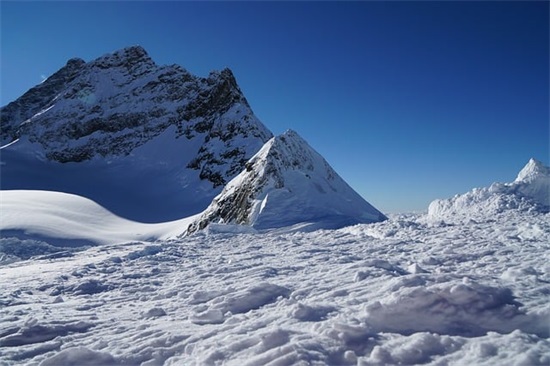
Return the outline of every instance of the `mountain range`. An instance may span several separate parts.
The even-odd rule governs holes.
[[[37,190],[63,192],[88,198],[125,219],[153,223],[170,221],[203,213],[189,228],[193,231],[212,223],[230,223],[266,228],[313,222],[336,226],[380,221],[387,218],[349,187],[319,154],[294,132],[290,131],[276,137],[256,117],[229,69],[211,72],[206,78],[194,76],[178,65],[158,66],[141,46],[133,46],[104,55],[90,62],[75,58],[47,79],[1,109],[1,190]]]

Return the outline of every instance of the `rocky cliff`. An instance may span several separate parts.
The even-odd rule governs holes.
[[[206,78],[195,77],[178,65],[157,66],[142,47],[136,46],[120,50],[87,63],[80,59],[70,59],[63,68],[16,100],[1,109],[1,139],[4,144],[23,138],[42,147],[46,159],[63,163],[85,161],[100,157],[127,156],[136,148],[149,142],[170,127],[174,127],[173,139],[193,140],[198,149],[192,156],[182,157],[182,163],[191,169],[198,171],[201,179],[207,179],[216,187],[222,185],[241,171],[246,161],[271,137],[271,133],[254,115],[229,68],[211,74]]]

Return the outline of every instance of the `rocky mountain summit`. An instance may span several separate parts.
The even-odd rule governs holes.
[[[136,46],[120,50],[87,63],[80,59],[72,59],[61,69],[41,84],[31,89],[21,97],[1,109],[1,140],[4,145],[22,137],[43,147],[46,159],[63,163],[84,161],[99,157],[125,156],[159,135],[169,127],[174,127],[173,137],[198,141],[196,154],[186,164],[189,168],[199,171],[201,179],[208,179],[215,186],[220,186],[242,170],[244,163],[273,135],[255,116],[238,86],[232,72],[228,69],[212,73],[206,78],[195,77],[178,65],[157,66],[142,47]]]
[[[276,138],[256,117],[229,69],[211,72],[206,78],[196,77],[178,65],[157,66],[142,47],[134,46],[110,53],[88,62],[75,58],[47,79],[1,109],[1,139],[2,189],[57,191],[87,197],[123,218],[146,222],[162,222],[195,215],[207,208],[193,228],[202,228],[212,221],[270,227],[303,221],[338,218],[342,223],[379,221],[386,218],[343,182],[321,156],[313,150],[295,132],[288,132]],[[222,199],[212,200],[223,190]]]

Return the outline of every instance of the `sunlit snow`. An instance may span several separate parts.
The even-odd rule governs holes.
[[[385,222],[350,226],[337,230],[300,231],[300,225],[263,231],[244,226],[213,224],[191,235],[178,237],[180,223],[145,225],[118,218],[89,200],[57,192],[2,192],[2,229],[16,229],[14,214],[24,215],[27,224],[17,224],[29,234],[24,238],[4,237],[0,242],[3,259],[0,269],[0,359],[2,364],[81,365],[291,365],[295,364],[344,365],[504,365],[546,365],[550,364],[550,217],[548,211],[505,207],[486,216],[481,215],[478,196],[471,207],[461,203],[462,215],[434,217],[434,213],[393,215]],[[94,246],[60,247],[39,235],[63,236],[97,241]],[[135,236],[137,232],[151,237],[150,241]],[[52,210],[56,203],[65,209]],[[468,217],[466,211],[479,213]],[[20,204],[25,195],[29,202]]]
[[[254,115],[229,69],[196,78],[179,66],[157,66],[142,48],[134,45],[87,63],[77,58],[2,110],[0,215],[0,365],[272,365],[550,365],[550,169],[532,158],[512,183],[500,183],[432,202],[425,213],[386,216],[363,199],[293,130],[275,137]]]

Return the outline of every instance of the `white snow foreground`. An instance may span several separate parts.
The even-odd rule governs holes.
[[[548,365],[550,361],[549,321],[550,317],[550,217],[548,213],[508,210],[488,222],[469,222],[459,225],[435,225],[423,216],[395,216],[384,222],[303,233],[282,230],[260,233],[217,232],[215,226],[181,239],[151,242],[133,242],[92,247],[84,251],[41,256],[0,266],[0,365],[290,365],[383,365],[394,364],[463,365]],[[17,239],[3,238],[0,243],[14,245]],[[103,215],[92,208],[81,215]],[[87,229],[100,231],[102,224]]]
[[[478,188],[461,195],[457,195],[450,199],[436,200],[429,205],[428,217],[433,220],[440,220],[448,222],[456,222],[466,220],[483,220],[510,209],[514,210],[548,212],[550,211],[550,168],[545,166],[540,162],[534,159],[530,159],[526,166],[521,170],[514,182],[510,183],[494,183],[490,187]]]
[[[247,162],[246,169],[233,179],[189,228],[189,233],[205,228],[209,223],[246,225],[258,229],[268,229],[305,223],[302,228],[309,224],[314,228],[338,228],[348,225],[381,221],[387,219],[384,215],[367,202],[348,185],[330,166],[323,157],[314,150],[294,131],[288,130],[283,134],[269,140],[256,155]]]

